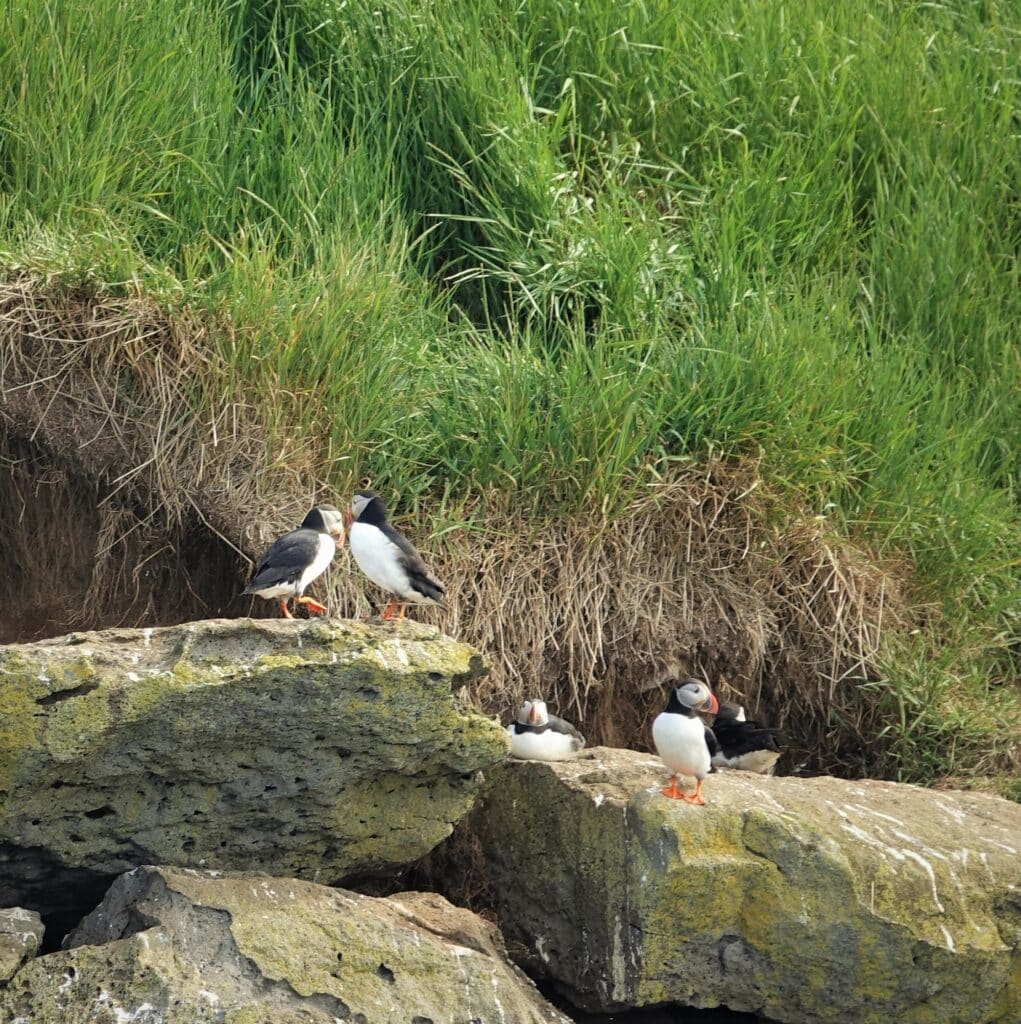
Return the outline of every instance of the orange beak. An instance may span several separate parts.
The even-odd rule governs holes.
[[[530,708],[528,718],[528,723],[534,725],[539,725],[539,713],[537,708],[534,706]]]
[[[349,509],[344,512],[343,517],[343,521],[346,528],[349,530],[353,522],[353,513]]]
[[[711,692],[709,696],[708,706],[702,709],[711,714],[716,714],[719,710],[719,704],[717,698]]]

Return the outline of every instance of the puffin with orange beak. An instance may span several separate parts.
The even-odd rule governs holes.
[[[315,614],[324,615],[328,611],[324,605],[304,595],[304,590],[323,573],[334,557],[337,547],[344,545],[345,533],[341,511],[331,505],[321,505],[315,507],[307,514],[300,527],[277,539],[261,557],[250,582],[243,592],[267,599],[277,599],[284,618],[293,618],[287,602],[292,599],[295,605],[303,605]]]
[[[679,681],[673,686],[666,709],[655,718],[652,728],[653,740],[657,753],[672,773],[669,786],[661,791],[665,796],[699,805],[705,805],[701,793],[703,783],[710,771],[712,756],[718,748],[714,734],[696,714],[701,710],[715,715],[719,708],[718,702],[705,683],[691,678]],[[678,787],[678,775],[695,777],[696,787],[692,795]]]
[[[549,714],[544,700],[534,699],[523,703],[514,722],[507,726],[507,732],[510,738],[512,756],[520,759],[552,761],[570,760],[585,746],[585,738],[574,726],[558,716]]]
[[[351,554],[365,575],[390,595],[392,599],[380,617],[385,620],[403,617],[407,603],[435,605],[445,609],[443,601],[444,585],[429,569],[414,546],[388,522],[386,509],[380,496],[375,491],[365,490],[355,494],[345,518],[349,533]]]

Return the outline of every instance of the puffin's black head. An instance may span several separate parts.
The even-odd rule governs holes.
[[[717,713],[717,720],[730,720],[740,722],[746,721],[745,710],[742,706],[732,702],[724,702],[719,704],[719,709]]]
[[[517,721],[521,724],[541,727],[548,724],[549,719],[546,705],[544,701],[537,699],[524,701],[517,715]]]
[[[386,522],[387,516],[386,509],[381,498],[377,492],[370,490],[364,490],[356,493],[351,504],[350,509],[344,517],[349,526],[352,522],[357,522],[380,526]]]
[[[344,544],[345,532],[343,517],[339,510],[333,505],[324,504],[314,507],[306,516],[301,525],[302,528],[312,529],[322,533],[331,534],[339,545]]]
[[[695,711],[705,711],[715,715],[719,710],[719,703],[706,684],[696,679],[690,678],[679,681],[674,688],[667,709],[684,713],[691,713]]]

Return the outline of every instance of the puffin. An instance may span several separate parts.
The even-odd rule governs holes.
[[[744,708],[736,703],[725,702],[720,705],[712,727],[719,749],[712,755],[712,764],[717,767],[726,767],[771,775],[781,752],[776,737],[779,730],[762,726],[758,722],[746,720]]]
[[[574,726],[558,716],[549,714],[544,701],[537,699],[524,701],[515,720],[505,728],[510,738],[512,756],[526,760],[559,761],[572,759],[585,746],[585,738]]]
[[[370,490],[356,492],[345,518],[348,527],[351,554],[365,575],[392,597],[381,617],[385,620],[404,617],[405,606],[409,603],[435,605],[446,610],[443,599],[445,587],[429,569],[413,545],[388,523],[386,509],[379,495]]]
[[[665,710],[656,717],[652,726],[653,740],[657,753],[672,773],[669,786],[661,791],[665,796],[699,805],[706,804],[701,794],[703,783],[711,768],[711,758],[717,747],[712,730],[707,728],[695,712],[704,711],[715,714],[719,708],[718,701],[706,684],[696,679],[682,679],[673,687]],[[696,780],[695,792],[690,795],[677,786],[678,775],[693,776]]]
[[[258,566],[243,593],[256,595],[266,599],[277,599],[284,618],[294,618],[288,606],[288,601],[293,598],[295,605],[303,605],[315,614],[324,615],[327,610],[325,606],[311,598],[303,596],[304,589],[323,573],[334,557],[337,547],[343,545],[345,537],[342,513],[333,505],[323,504],[310,509],[300,527],[277,539],[259,559]]]

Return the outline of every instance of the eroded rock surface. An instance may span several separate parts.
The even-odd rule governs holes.
[[[96,903],[114,876],[141,863],[266,871],[334,883],[357,876],[385,875],[418,858],[444,837],[473,803],[480,769],[504,758],[508,743],[498,725],[461,706],[451,691],[485,669],[478,653],[429,627],[411,623],[380,625],[343,621],[215,620],[150,630],[115,629],[0,649],[0,903],[42,909],[69,926]]]
[[[257,875],[142,867],[117,879],[101,905],[67,938],[72,948],[34,960],[17,974],[6,992],[0,992],[0,1020],[24,1019],[35,1024],[334,1024],[339,1020],[367,1024],[570,1024],[541,998],[530,981],[507,960],[496,928],[433,894],[409,893],[386,899],[367,897],[298,880]]]
[[[44,932],[44,928],[39,915],[23,908],[17,907],[0,910],[0,985],[9,980],[23,963],[35,955],[41,943]]]
[[[597,747],[587,758],[565,763],[509,762],[491,772],[484,802],[471,820],[485,847],[490,877],[500,901],[501,926],[513,955],[529,969],[554,979],[578,1005],[593,1010],[675,1003],[703,1007],[725,1005],[780,1021],[861,1024],[1017,1024],[1021,1019],[1021,806],[991,796],[923,789],[894,783],[764,777],[738,772],[713,774],[705,784],[706,807],[689,806],[658,794],[668,775],[655,756]]]

